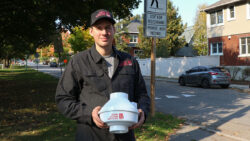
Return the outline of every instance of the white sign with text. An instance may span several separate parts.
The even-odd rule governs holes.
[[[159,14],[151,13],[147,13],[146,16],[146,21],[145,19],[146,24],[144,25],[146,25],[145,30],[147,38],[148,37],[153,37],[162,38],[166,37],[166,31],[167,19],[166,14]]]
[[[146,0],[145,4],[145,8],[144,22],[144,34],[147,38],[148,37],[165,38],[166,36],[167,18],[166,8],[167,6],[167,0]]]

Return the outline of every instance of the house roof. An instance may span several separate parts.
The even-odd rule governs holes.
[[[193,26],[190,26],[186,28],[180,37],[183,37],[184,36],[186,42],[189,43],[191,42],[189,41],[191,41],[195,31],[193,28]]]
[[[138,27],[142,24],[138,21],[131,21],[133,22],[129,23],[128,27],[127,25],[128,33],[139,33]]]
[[[220,7],[235,3],[242,1],[245,1],[243,0],[221,0],[215,3],[210,5],[203,10],[207,12],[213,10]]]

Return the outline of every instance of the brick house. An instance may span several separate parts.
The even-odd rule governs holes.
[[[205,11],[207,14],[207,32],[209,51],[209,55],[220,55],[220,66],[250,66],[250,0],[221,0],[207,7]]]
[[[141,52],[142,54],[142,50],[140,50],[137,46],[137,45],[139,41],[138,37],[139,33],[138,27],[142,25],[140,21],[136,20],[134,20],[130,22],[126,27],[127,31],[126,32],[122,32],[122,34],[126,34],[128,36],[121,36],[122,39],[126,42],[129,52],[129,54],[135,57],[138,57]],[[130,38],[125,38],[128,37]]]

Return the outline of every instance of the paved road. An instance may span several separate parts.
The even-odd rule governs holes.
[[[62,72],[60,67],[58,67],[54,68],[56,67],[49,67],[49,65],[44,65],[38,64],[38,66],[37,68],[37,64],[33,63],[29,63],[28,66],[33,68],[37,70],[37,69],[41,72],[43,72],[49,74],[58,78],[62,75],[61,74],[64,70],[64,68],[62,68]]]
[[[172,137],[172,140],[181,140],[185,141],[194,140],[226,140],[230,141],[239,140],[250,140],[250,95],[246,93],[241,93],[237,91],[230,89],[223,89],[219,88],[205,89],[199,87],[191,86],[179,86],[178,83],[162,81],[156,81],[156,104],[157,110],[165,113],[170,114],[187,119],[190,124],[190,129],[184,129],[178,135]],[[149,88],[150,81],[146,80],[147,87]],[[219,133],[214,135],[215,132]],[[212,131],[214,132],[206,132],[208,131]],[[202,128],[204,130],[199,130]]]
[[[223,89],[219,88],[205,89],[199,87],[191,86],[179,86],[178,83],[163,81],[156,81],[156,98],[155,96],[156,106],[157,110],[165,113],[170,114],[187,119],[188,125],[177,131],[177,134],[171,137],[171,141],[193,141],[197,140],[208,141],[245,141],[250,140],[250,94],[245,93],[241,93],[237,91],[230,89]],[[39,65],[39,71],[41,71],[55,76],[60,78],[60,68],[50,68],[49,66]],[[146,79],[146,84],[149,92],[150,92],[149,88],[150,83],[149,79]],[[32,66],[36,68],[35,64],[30,64]]]

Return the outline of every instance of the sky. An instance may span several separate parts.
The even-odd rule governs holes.
[[[183,21],[183,24],[187,23],[189,25],[187,26],[191,26],[194,25],[195,17],[197,10],[199,5],[204,4],[210,5],[214,3],[220,1],[218,0],[171,0],[175,7],[176,7],[180,10],[178,12],[181,17]],[[142,15],[144,12],[144,0],[142,0],[142,1],[139,6],[139,8],[132,11],[133,15],[138,15],[136,14]]]

